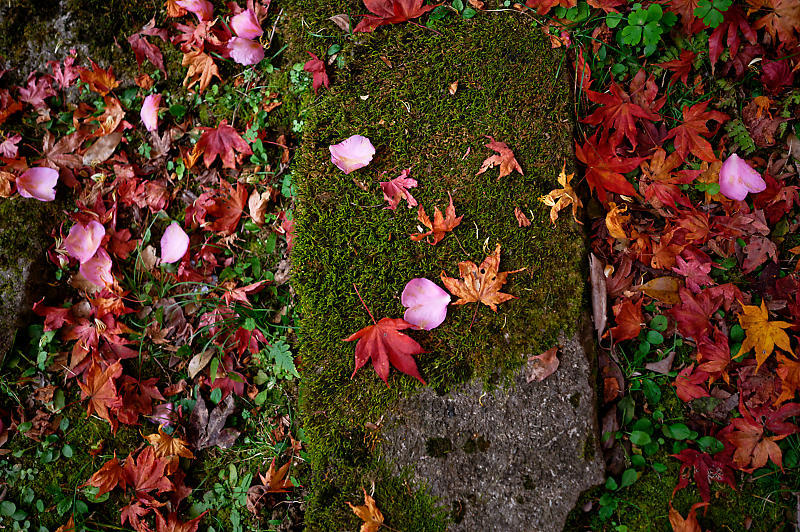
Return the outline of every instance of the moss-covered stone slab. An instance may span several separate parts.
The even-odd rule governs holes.
[[[452,17],[433,31],[409,24],[381,28],[372,35],[360,35],[341,52],[346,64],[335,72],[332,87],[308,107],[296,170],[299,204],[293,260],[301,310],[302,411],[312,471],[306,521],[309,530],[356,530],[359,522],[345,503],[363,501],[362,488],[372,491],[391,528],[398,530],[522,530],[559,528],[578,491],[601,480],[602,472],[594,429],[593,396],[586,353],[567,341],[578,332],[584,306],[585,250],[581,229],[568,219],[553,226],[537,198],[553,188],[562,163],[572,161],[570,98],[562,67],[563,56],[552,51],[540,31],[519,15],[507,13],[464,21]],[[497,313],[476,305],[451,306],[445,323],[432,331],[411,331],[427,352],[416,357],[428,387],[393,370],[387,387],[368,366],[353,376],[354,346],[342,339],[371,323],[353,288],[354,283],[377,319],[403,316],[400,293],[410,278],[457,274],[459,261],[481,262],[499,241],[502,247],[501,270],[525,269],[512,275],[504,290],[518,298],[500,305]],[[407,167],[420,185],[411,192],[429,214],[437,205],[444,209],[450,192],[462,224],[435,247],[408,239],[417,230],[416,209],[386,210],[378,183],[394,177]],[[378,150],[370,166],[346,176],[331,164],[328,147],[356,133],[369,137]],[[325,35],[339,31],[326,17],[363,9],[359,2],[298,2],[306,35]],[[498,179],[497,168],[476,176],[482,161],[494,153],[485,147],[487,134],[510,145],[525,172]],[[544,382],[527,384],[522,376],[527,358],[557,344],[564,344],[561,370]],[[531,218],[532,226],[520,228],[513,213],[517,206]],[[468,466],[460,477],[452,477],[452,470]],[[504,513],[514,517],[514,523],[497,520]],[[316,41],[307,37],[305,43],[314,52]],[[451,95],[449,89],[457,80],[459,89]]]

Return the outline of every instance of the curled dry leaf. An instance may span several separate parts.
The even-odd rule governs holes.
[[[102,137],[95,142],[84,154],[82,161],[84,166],[94,166],[104,162],[111,157],[124,136],[121,132],[115,132]]]
[[[577,219],[577,209],[583,206],[575,191],[570,183],[574,176],[574,172],[568,175],[565,172],[565,162],[558,177],[558,182],[562,188],[552,190],[549,194],[540,197],[539,200],[547,206],[551,207],[550,214],[551,223],[555,223],[561,210],[571,205],[573,218],[575,222],[582,225],[582,222]]]
[[[554,373],[559,366],[559,360],[557,357],[558,345],[549,349],[539,355],[529,357],[526,370],[526,381],[529,383],[535,381],[539,382],[545,379]]]
[[[346,32],[350,33],[351,29],[350,17],[346,14],[338,14],[329,18],[328,20],[332,21],[337,27]]]
[[[459,274],[461,279],[450,278],[442,271],[440,277],[446,288],[454,295],[460,298],[452,304],[459,305],[474,302],[480,302],[490,307],[493,311],[497,312],[497,305],[516,297],[499,291],[507,280],[509,274],[521,271],[525,268],[510,271],[499,272],[501,245],[497,243],[495,251],[486,257],[479,267],[471,261],[464,261],[459,263]]]
[[[364,521],[359,532],[376,532],[383,524],[384,518],[380,510],[378,509],[374,499],[365,492],[367,491],[363,489],[365,505],[359,506],[355,506],[349,502],[347,503],[355,514]]]
[[[518,206],[516,206],[514,212],[515,217],[518,223],[519,227],[527,227],[531,225],[531,221]]]
[[[607,320],[607,297],[606,280],[602,261],[592,254],[590,256],[590,279],[592,290],[592,304],[594,323],[598,338],[600,339],[606,326]]]

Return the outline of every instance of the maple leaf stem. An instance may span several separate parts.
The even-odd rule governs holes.
[[[375,319],[370,310],[365,303],[359,292],[357,287],[355,283],[353,283],[353,286],[359,299],[364,307],[368,313],[373,322],[373,324],[377,324]]]
[[[472,330],[471,329],[474,323],[477,313],[477,311],[480,305],[476,303],[475,307],[468,331],[468,332]]]
[[[423,29],[429,30],[438,35],[442,35],[442,33],[432,28],[427,27],[415,22],[412,20],[408,20],[407,22]]]

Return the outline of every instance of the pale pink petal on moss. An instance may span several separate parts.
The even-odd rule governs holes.
[[[186,10],[196,15],[200,21],[209,21],[213,16],[213,4],[207,0],[177,0],[176,4]]]
[[[387,182],[381,182],[380,185],[384,195],[384,199],[390,204],[385,208],[394,210],[399,204],[402,199],[406,199],[409,209],[419,204],[407,189],[417,187],[417,180],[408,177],[410,173],[410,169],[404,169],[399,176]]]
[[[748,193],[756,193],[761,192],[766,189],[766,183],[758,172],[736,154],[732,154],[725,161],[720,169],[719,180],[720,192],[725,196],[731,199],[738,200],[744,200]]]
[[[445,319],[447,312],[447,307],[451,300],[451,296],[435,283],[426,278],[415,278],[408,282],[401,295],[401,304],[407,308],[403,319],[421,329],[430,330],[440,325]]]
[[[78,223],[72,226],[68,235],[64,241],[64,246],[69,256],[75,258],[82,264],[88,261],[94,256],[101,244],[103,238],[106,232],[104,226],[100,223],[96,221],[91,221],[86,225]]]
[[[53,201],[55,198],[55,189],[59,176],[58,171],[50,168],[42,167],[34,167],[27,170],[16,180],[17,188],[20,195],[27,198],[34,198],[41,201]]]
[[[263,47],[259,42],[239,37],[232,37],[228,42],[228,51],[232,59],[236,62],[243,65],[253,65],[259,63],[264,57],[264,51]]]
[[[173,263],[179,261],[187,252],[189,245],[189,237],[177,222],[173,222],[165,231],[160,242],[161,246],[161,261],[164,263]]]
[[[143,103],[140,113],[141,119],[147,130],[152,132],[158,130],[158,111],[162,97],[160,94],[151,94],[146,97]]]
[[[79,271],[88,281],[101,288],[108,286],[113,284],[114,280],[111,270],[112,266],[112,261],[109,255],[104,248],[100,248],[94,256],[89,260],[81,264]]]
[[[367,137],[359,135],[354,135],[337,144],[332,145],[329,147],[332,163],[346,174],[363,167],[367,166],[371,161],[375,153],[375,148]]]
[[[263,31],[256,17],[255,13],[252,10],[248,9],[232,17],[230,21],[230,27],[238,37],[249,39],[256,39],[262,35]]]

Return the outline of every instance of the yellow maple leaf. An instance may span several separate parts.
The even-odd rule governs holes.
[[[609,206],[610,210],[606,213],[605,223],[610,235],[616,239],[628,239],[627,235],[622,225],[630,220],[631,216],[626,214],[628,207],[626,203],[619,206],[614,202],[609,202]]]
[[[384,518],[380,510],[378,509],[374,499],[364,491],[364,495],[365,505],[359,506],[355,506],[349,502],[347,503],[355,514],[365,522],[360,527],[360,532],[376,532],[383,524]]]
[[[583,225],[577,218],[577,210],[582,204],[570,182],[574,176],[574,173],[567,175],[565,172],[565,163],[558,178],[558,183],[564,188],[554,189],[549,194],[539,197],[540,201],[551,208],[550,215],[551,222],[554,223],[558,219],[559,211],[571,205],[573,218],[579,224]]]
[[[158,433],[145,436],[148,441],[154,448],[155,456],[161,458],[165,457],[178,456],[193,459],[194,455],[187,447],[187,443],[181,439],[167,434],[163,429],[163,424],[158,429]]]
[[[738,317],[740,325],[747,332],[739,353],[747,353],[750,349],[754,349],[757,362],[756,372],[773,351],[775,346],[787,352],[791,352],[791,347],[789,337],[783,329],[790,327],[790,323],[783,321],[769,321],[769,315],[763,300],[760,306],[742,305],[742,313]]]

